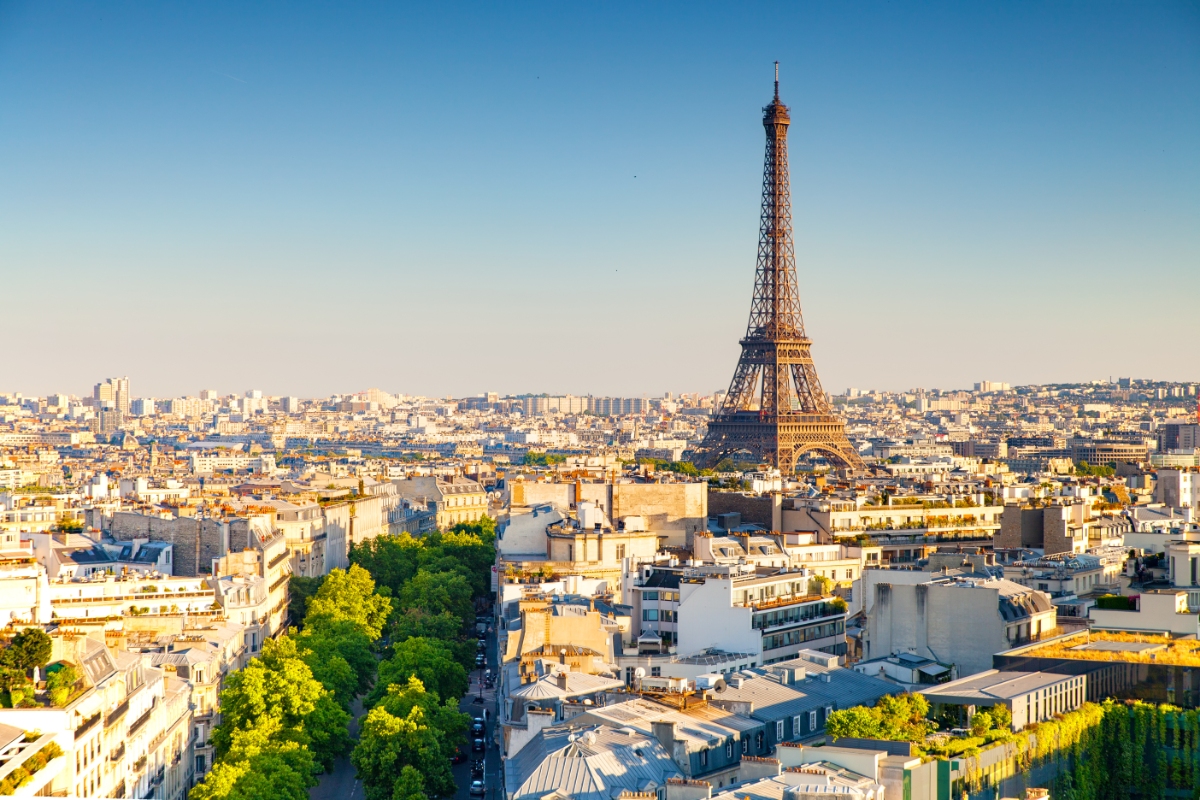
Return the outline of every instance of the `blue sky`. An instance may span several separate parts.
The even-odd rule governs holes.
[[[782,98],[792,109],[790,148],[799,284],[815,358],[826,388],[962,387],[982,378],[1020,383],[1132,377],[1200,380],[1200,11],[1196,3],[320,4],[0,3],[0,291],[8,346],[0,365],[0,390],[83,392],[105,375],[130,375],[135,395],[173,396],[210,388],[310,396],[368,388],[433,395],[533,391],[637,395],[725,388],[736,361],[751,294],[763,149],[760,109],[770,98],[773,60],[781,61]]]

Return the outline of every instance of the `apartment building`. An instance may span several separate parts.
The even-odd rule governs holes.
[[[36,695],[34,707],[0,709],[0,727],[41,732],[40,742],[55,741],[63,751],[60,763],[49,763],[22,788],[22,794],[59,795],[73,794],[82,797],[153,797],[165,800],[182,800],[193,783],[191,692],[185,682],[150,664],[149,656],[108,648],[101,633],[97,637],[56,633],[52,637],[55,662],[76,665],[82,676],[73,696],[63,708],[43,705]],[[36,746],[20,755],[31,757]]]
[[[751,654],[751,667],[795,657],[801,649],[819,650],[840,655],[845,653],[846,604],[837,598],[810,594],[810,573],[805,570],[758,568],[751,565],[709,565],[689,566],[645,564],[631,581],[626,591],[633,607],[634,625],[640,627],[638,645],[641,650],[641,637],[647,635],[685,655],[711,650]]]
[[[996,548],[1038,548],[1048,555],[1059,553],[1083,553],[1092,548],[1124,545],[1124,536],[1132,530],[1131,524],[1125,516],[1095,514],[1092,503],[1085,499],[1042,506],[1010,504],[1003,507],[1000,530],[995,539]]]
[[[870,593],[862,635],[864,661],[900,653],[908,653],[956,666],[960,675],[968,675],[991,668],[993,654],[1054,634],[1058,629],[1057,614],[1048,594],[1011,581],[986,575],[968,576],[896,571],[894,577],[890,570],[873,571],[863,591]]]
[[[441,530],[447,530],[459,523],[473,523],[486,516],[489,508],[487,492],[480,483],[459,476],[448,481],[436,476],[420,476],[392,482],[400,499],[410,501],[420,501],[435,511],[436,527]]]

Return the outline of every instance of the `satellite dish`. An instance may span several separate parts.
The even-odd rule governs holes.
[[[639,666],[634,673],[635,678],[640,679],[644,678],[646,673],[645,669]]]

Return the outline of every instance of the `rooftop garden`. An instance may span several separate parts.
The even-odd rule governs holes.
[[[1026,651],[1024,655],[1048,658],[1058,658],[1093,661],[1107,661],[1131,663],[1150,663],[1173,666],[1200,667],[1200,642],[1153,635],[1100,632],[1092,631],[1046,643]],[[1101,649],[1105,643],[1147,645],[1136,649]],[[1093,645],[1084,649],[1078,649],[1088,645]]]
[[[6,642],[0,652],[0,704],[8,708],[29,707],[39,707],[47,703],[52,706],[63,707],[80,691],[81,677],[77,668],[70,664],[59,662],[48,666],[52,648],[50,638],[39,628],[29,628],[18,633]],[[35,682],[31,676],[34,670],[45,670],[44,682]]]

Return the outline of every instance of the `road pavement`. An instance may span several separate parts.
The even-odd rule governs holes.
[[[487,709],[486,722],[485,784],[487,791],[484,800],[493,800],[503,796],[499,786],[500,751],[494,739],[496,729],[495,720],[495,689],[485,689],[480,693],[483,669],[470,672],[470,689],[460,703],[460,710],[474,717],[483,716]],[[310,789],[310,800],[362,800],[363,788],[348,757],[336,760],[333,771],[320,775],[318,785]],[[480,757],[475,753],[468,753],[468,761],[451,766],[458,788],[454,800],[479,800],[470,796],[469,789],[471,783],[470,762]],[[497,653],[495,632],[487,634],[487,666],[496,674]],[[349,728],[351,737],[356,739],[358,735],[359,719],[364,713],[361,698],[352,705],[352,718]],[[476,701],[482,695],[482,702]]]
[[[355,778],[355,770],[347,755],[336,760],[333,771],[319,775],[318,785],[310,789],[310,800],[361,800],[363,793],[362,783]],[[362,699],[356,699],[351,706],[352,718],[348,729],[353,740],[358,737],[359,719],[364,713]]]
[[[496,730],[496,689],[481,689],[484,669],[477,669],[470,673],[471,682],[469,691],[460,703],[460,710],[474,717],[485,717],[486,734],[484,738],[487,749],[485,755],[485,800],[494,800],[503,796],[499,783],[500,765],[500,749],[495,740]],[[453,767],[458,789],[454,800],[479,800],[470,796],[469,789],[471,783],[470,770],[470,761],[479,758],[478,754],[472,752],[467,762]],[[486,668],[490,668],[495,676],[497,672],[497,649],[495,631],[489,631],[487,635]]]

